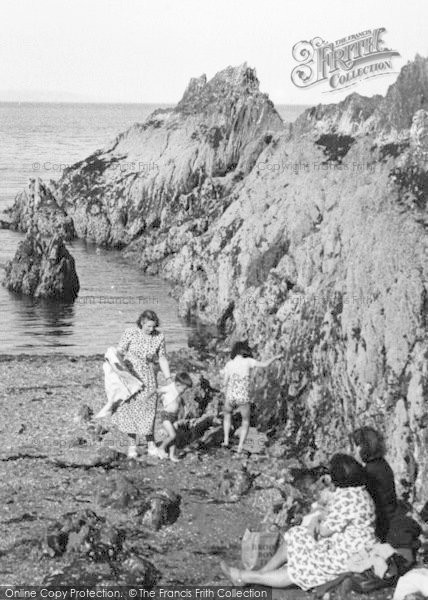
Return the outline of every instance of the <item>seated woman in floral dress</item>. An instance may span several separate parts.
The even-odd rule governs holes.
[[[222,570],[236,586],[251,583],[280,588],[296,585],[305,590],[322,585],[333,580],[342,573],[347,571],[347,565],[351,555],[364,549],[370,551],[377,542],[375,535],[375,505],[367,489],[367,480],[364,468],[353,457],[343,454],[335,454],[330,461],[330,473],[335,489],[332,493],[325,515],[312,530],[305,526],[293,527],[284,534],[284,542],[273,558],[259,571],[240,570],[221,563]]]

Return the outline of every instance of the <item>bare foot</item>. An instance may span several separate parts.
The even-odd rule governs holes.
[[[222,571],[231,581],[234,585],[238,585],[241,586],[243,585],[243,581],[241,575],[241,573],[239,569],[232,567],[230,567],[223,561],[220,562],[220,567]]]
[[[221,446],[224,447],[229,447],[229,442],[222,442]]]
[[[175,456],[170,456],[170,460],[173,462],[178,463],[176,462],[181,462],[180,459]]]

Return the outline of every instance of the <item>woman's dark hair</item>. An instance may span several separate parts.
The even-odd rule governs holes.
[[[360,448],[360,454],[362,461],[367,462],[374,459],[383,457],[385,453],[385,446],[383,436],[373,428],[369,427],[363,427],[354,431],[353,436],[355,444]]]
[[[145,310],[144,312],[140,314],[136,322],[137,325],[140,329],[142,326],[142,322],[145,320],[149,320],[154,322],[156,328],[159,327],[160,322],[158,317],[156,313],[154,311],[150,310]]]
[[[332,456],[330,463],[330,474],[333,484],[338,487],[350,487],[365,486],[367,483],[367,477],[364,467],[359,462],[349,455],[339,453]]]
[[[179,372],[175,377],[175,382],[183,385],[189,388],[190,388],[194,385],[190,376],[187,372]]]
[[[246,358],[250,357],[251,358],[253,357],[253,353],[247,341],[239,341],[234,344],[231,351],[230,357],[233,359],[238,355],[242,356],[242,357]]]

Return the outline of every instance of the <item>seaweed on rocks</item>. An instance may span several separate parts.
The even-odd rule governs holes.
[[[410,165],[406,167],[396,167],[392,169],[389,176],[397,187],[400,193],[398,201],[400,205],[424,210],[427,205],[428,183],[428,173],[417,165]]]
[[[330,134],[323,134],[315,143],[318,145],[323,147],[323,152],[327,159],[324,163],[331,162],[341,164],[343,159],[348,152],[351,146],[356,141],[353,137],[348,135]]]

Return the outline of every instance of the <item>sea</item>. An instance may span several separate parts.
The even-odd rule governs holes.
[[[0,354],[38,354],[61,353],[69,355],[91,355],[105,352],[106,348],[117,343],[125,327],[131,325],[145,308],[151,308],[158,314],[169,349],[176,350],[186,346],[193,327],[178,317],[176,301],[170,296],[170,286],[162,279],[144,274],[126,260],[120,251],[107,250],[79,240],[67,243],[75,260],[80,283],[79,297],[74,304],[43,301],[17,295],[0,286]],[[29,178],[40,177],[44,180],[58,179],[65,168],[88,156],[98,149],[106,147],[116,136],[138,122],[142,122],[154,109],[167,106],[160,104],[118,104],[30,103],[8,102],[0,104],[0,213],[13,203],[15,197],[27,184]],[[9,230],[0,230],[0,279],[3,278],[5,262],[12,258],[23,235]],[[284,121],[294,121],[306,107],[302,105],[281,105],[276,107]]]

